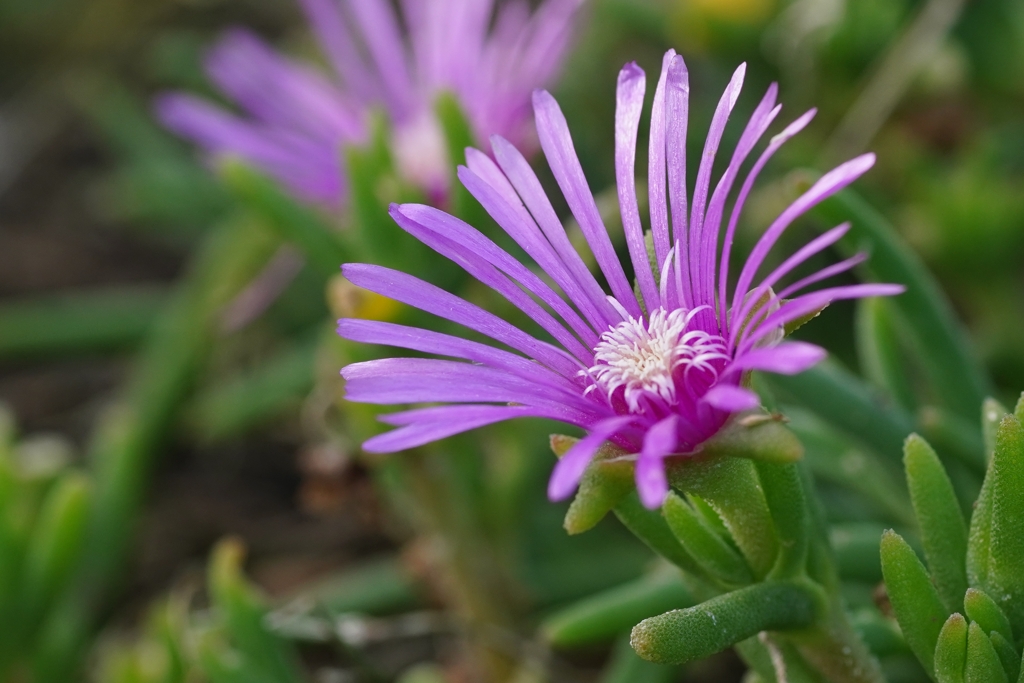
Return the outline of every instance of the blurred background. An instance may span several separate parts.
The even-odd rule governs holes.
[[[8,412],[1,427],[13,485],[0,475],[5,521],[0,541],[30,557],[21,573],[0,567],[0,613],[10,644],[0,648],[0,681],[481,681],[479,657],[519,659],[515,674],[482,675],[497,680],[615,681],[617,626],[560,647],[536,632],[549,615],[581,598],[651,580],[649,553],[608,519],[592,533],[568,538],[560,526],[564,508],[544,501],[549,424],[496,427],[446,447],[479,461],[493,487],[467,486],[487,522],[453,532],[468,509],[443,499],[426,515],[414,483],[450,476],[425,454],[400,473],[358,454],[372,416],[341,405],[339,367],[357,356],[331,337],[332,320],[373,307],[294,247],[277,222],[340,233],[361,219],[348,208],[295,200],[267,183],[231,181],[208,156],[160,126],[152,99],[166,90],[187,90],[227,104],[202,72],[203,54],[227,27],[246,26],[283,52],[328,68],[298,5],[291,0],[0,0],[0,399]],[[748,84],[733,118],[744,121],[771,80],[779,81],[786,122],[813,105],[820,114],[772,163],[744,218],[740,240],[749,247],[791,190],[793,169],[818,169],[872,149],[880,160],[857,188],[938,276],[1003,398],[1024,385],[1024,5],[1013,0],[588,0],[580,10],[566,63],[550,86],[564,110],[593,190],[613,188],[614,83],[621,64],[635,59],[653,79],[668,47],[683,53],[691,72],[691,154],[697,154],[714,106],[737,63],[748,62]],[[805,331],[851,370],[859,371],[853,306],[835,305]],[[744,668],[731,654],[686,670],[646,671],[632,680],[739,681]],[[468,635],[459,615],[492,608],[502,612],[500,632]],[[48,567],[36,614],[12,597],[34,585],[31,567]],[[473,586],[450,563],[487,564],[469,571],[501,586]],[[49,546],[26,529],[49,524],[56,530]],[[376,188],[382,205],[407,194]],[[75,547],[60,545],[63,532],[84,538]],[[500,595],[490,607],[471,606],[483,595]],[[483,637],[485,654],[466,654]]]

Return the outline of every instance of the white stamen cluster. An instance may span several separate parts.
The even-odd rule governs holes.
[[[646,394],[654,394],[669,403],[675,402],[679,383],[686,381],[687,374],[694,370],[716,371],[712,361],[728,359],[726,342],[722,337],[700,330],[685,331],[697,311],[674,310],[670,313],[659,307],[649,317],[648,322],[630,317],[604,333],[595,348],[595,365],[586,372],[596,383],[591,389],[599,385],[609,396],[620,387],[624,387],[624,398],[631,411],[640,412],[640,399]]]

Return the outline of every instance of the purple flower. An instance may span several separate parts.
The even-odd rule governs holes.
[[[245,29],[230,29],[206,58],[206,72],[219,89],[246,113],[239,117],[205,100],[186,93],[165,94],[157,100],[157,114],[167,127],[215,154],[237,154],[279,179],[305,200],[339,203],[344,200],[346,185],[340,152],[343,146],[367,141],[369,113],[378,108],[387,112],[394,127],[393,151],[400,173],[434,197],[443,196],[448,180],[449,162],[440,125],[432,112],[437,93],[450,90],[457,96],[479,141],[494,133],[529,147],[530,93],[551,81],[567,52],[573,15],[582,0],[546,0],[532,15],[525,0],[504,3],[495,13],[494,0],[402,0],[407,39],[388,0],[299,0],[334,72],[331,76],[281,55]]]
[[[672,51],[666,54],[652,106],[648,176],[652,249],[660,268],[652,268],[641,224],[634,181],[635,149],[645,87],[645,74],[633,63],[623,68],[618,81],[615,135],[617,186],[625,237],[636,278],[636,295],[618,259],[576,156],[565,119],[551,95],[539,90],[533,100],[540,143],[554,176],[613,294],[608,296],[577,253],[524,157],[505,138],[492,137],[494,158],[470,149],[458,177],[501,227],[531,256],[550,279],[543,279],[469,225],[434,208],[420,205],[392,206],[391,215],[403,229],[457,263],[530,317],[558,343],[543,342],[475,305],[403,273],[368,264],[345,264],[343,274],[354,284],[467,327],[508,347],[501,349],[449,335],[382,322],[348,319],[339,321],[339,334],[350,340],[399,347],[454,359],[396,358],[351,364],[344,369],[348,400],[380,404],[434,402],[448,405],[415,408],[381,417],[399,429],[371,438],[363,447],[374,452],[395,452],[501,420],[528,416],[556,419],[588,431],[559,461],[550,480],[548,494],[555,501],[571,495],[596,450],[607,440],[636,456],[635,478],[641,499],[649,507],[660,506],[668,490],[663,459],[693,452],[735,413],[759,407],[759,397],[742,384],[746,372],[756,370],[787,374],[799,373],[824,358],[824,350],[809,343],[782,340],[783,326],[817,311],[833,300],[896,294],[904,288],[890,283],[837,286],[800,294],[807,286],[854,267],[863,254],[831,266],[773,291],[794,268],[839,240],[850,227],[842,224],[811,241],[766,276],[756,277],[769,251],[790,224],[812,206],[850,184],[874,164],[874,155],[860,156],[827,173],[774,220],[752,250],[730,295],[728,265],[738,218],[757,175],[781,145],[807,125],[815,112],[809,111],[773,137],[747,173],[726,222],[726,205],[745,161],[779,112],[774,83],[753,113],[722,176],[712,185],[712,167],[729,115],[740,93],[745,67],[737,69],[713,116],[691,197],[687,195],[685,147],[689,85],[684,60]]]

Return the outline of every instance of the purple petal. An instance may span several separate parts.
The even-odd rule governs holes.
[[[545,407],[565,415],[577,414],[574,423],[582,416],[593,417],[597,406],[596,402],[585,400],[582,395],[518,377],[502,370],[455,361],[419,358],[389,358],[349,364],[341,372],[346,381],[346,397],[349,401],[385,405],[392,404],[430,402],[465,403],[515,403],[537,407]]]
[[[492,218],[536,261],[586,317],[589,324],[574,328],[584,341],[592,346],[596,344],[598,336],[596,330],[606,328],[607,324],[593,303],[553,249],[505,177],[489,158],[476,150],[467,149],[467,157],[470,167],[459,167],[458,173],[460,180],[467,189],[481,204]]]
[[[696,273],[692,267],[690,272],[693,294],[693,307],[708,304],[713,305],[713,272],[709,280],[708,274],[701,271],[701,265],[707,261],[703,252],[704,213],[710,189],[712,167],[730,114],[739,96],[742,87],[747,64],[743,63],[735,71],[715,111],[704,146],[693,195],[688,240],[690,261],[697,266]]]
[[[750,153],[781,110],[781,105],[776,106],[777,84],[772,83],[748,122],[735,149],[729,164],[712,195],[703,224],[703,241],[702,252],[705,260],[701,264],[704,279],[713,282],[715,277],[715,258],[718,253],[718,240],[726,202],[741,168]],[[727,309],[726,282],[719,282],[718,303],[720,328],[724,328]],[[713,291],[705,292],[705,297],[710,298],[716,296]]]
[[[648,174],[649,208],[652,233],[657,263],[663,265],[670,249],[670,241],[668,225],[668,209],[666,189],[666,83],[670,64],[676,55],[675,51],[671,49],[665,53],[652,107],[649,140]]]
[[[363,102],[380,101],[379,88],[375,79],[371,77],[370,69],[356,47],[355,43],[340,10],[337,0],[299,0],[308,20],[308,24],[314,32],[326,56],[344,83],[345,87]]]
[[[411,99],[416,93],[408,69],[406,51],[401,36],[397,18],[387,0],[346,0],[347,5],[359,29],[360,34],[377,68],[377,74],[385,88],[387,101],[392,116],[400,121],[408,116],[412,103]]]
[[[638,302],[625,276],[580,165],[565,118],[553,97],[545,91],[536,91],[533,98],[535,115],[540,142],[550,167],[573,214],[579,224],[616,299],[634,317],[639,318],[641,314]]]
[[[355,285],[459,324],[505,344],[529,357],[536,359],[566,377],[574,377],[580,366],[565,352],[536,339],[498,317],[429,283],[399,271],[368,264],[344,264],[343,276]]]
[[[723,245],[720,261],[719,282],[723,288],[729,281],[729,265],[736,227],[746,200],[760,172],[778,149],[786,142],[806,127],[816,114],[816,110],[811,109],[793,122],[771,140],[768,146],[762,153],[749,172],[733,206]],[[733,316],[722,329],[723,336],[735,327],[737,316]],[[731,309],[736,312],[741,293],[735,289]],[[723,301],[727,300],[724,290],[720,290]]]
[[[457,434],[491,424],[520,417],[551,417],[548,411],[521,406],[463,405],[426,408],[381,416],[381,421],[391,424],[404,425],[399,428],[367,440],[362,446],[365,451],[373,453],[391,453],[416,447]]]
[[[791,375],[800,373],[816,364],[825,358],[827,354],[824,349],[816,345],[804,342],[792,341],[769,348],[756,349],[741,355],[731,364],[729,370],[756,370],[781,374]]]
[[[497,162],[552,246],[573,277],[579,284],[595,309],[601,312],[603,322],[598,329],[603,330],[619,321],[620,317],[610,305],[605,294],[569,240],[564,228],[534,172],[520,152],[503,138],[494,135],[491,140]]]
[[[380,321],[355,319],[343,319],[338,321],[337,333],[343,338],[357,342],[390,346],[467,360],[503,370],[522,378],[568,390],[578,388],[574,382],[524,357],[477,342],[437,332]]]
[[[835,243],[845,235],[850,228],[850,223],[845,223],[817,237],[788,258],[767,277],[747,296],[737,319],[746,320],[752,310],[780,279],[811,257]]]
[[[645,85],[645,73],[633,62],[623,68],[618,76],[615,136],[615,151],[616,183],[624,232],[637,282],[647,310],[651,312],[662,305],[651,269],[643,234],[636,192],[635,169],[635,156],[639,123],[644,101]]]
[[[606,419],[596,423],[590,429],[590,433],[575,444],[559,459],[552,473],[548,486],[548,498],[553,501],[564,500],[573,493],[595,453],[608,438],[632,421],[632,416],[620,416]]]
[[[809,189],[780,214],[758,241],[744,265],[737,283],[734,295],[734,313],[738,312],[736,305],[736,297],[742,292],[748,291],[753,278],[769,251],[786,229],[794,220],[819,202],[841,190],[856,180],[874,165],[876,155],[869,153],[844,163],[824,175]],[[731,327],[735,328],[737,318],[734,317]]]
[[[732,413],[757,408],[760,404],[760,400],[755,392],[738,386],[722,383],[713,387],[704,395],[703,400],[708,404],[717,409]]]
[[[756,325],[748,325],[745,329],[738,347],[740,354],[744,353],[772,331],[792,321],[814,312],[834,300],[853,299],[875,296],[890,296],[902,293],[905,289],[903,285],[887,284],[860,284],[823,289],[796,298],[782,305],[778,310]]]
[[[792,294],[810,285],[838,274],[847,271],[863,262],[867,259],[867,254],[862,252],[845,260],[822,269],[791,284],[781,291],[778,296],[781,299],[789,297]]]
[[[545,284],[535,275],[477,231],[458,219],[434,208],[421,205],[391,205],[391,215],[402,228],[432,248],[460,265],[476,278],[499,293],[529,316],[586,366],[594,363],[591,349],[582,344],[547,311],[520,289],[520,285],[535,294],[558,312],[574,317],[575,313]],[[510,282],[499,270],[504,271],[519,282]],[[585,325],[575,317],[582,329]]]
[[[672,224],[672,241],[686,249],[688,228],[687,211],[686,143],[688,119],[689,97],[688,71],[681,55],[674,55],[670,61],[666,80],[667,96],[667,157],[668,185]],[[668,307],[680,306],[693,309],[689,265],[689,251],[679,255],[678,248],[675,263],[675,274],[681,285],[683,296],[681,301],[673,300],[671,286],[668,290]]]
[[[189,95],[172,93],[158,97],[155,106],[157,116],[165,127],[177,134],[193,141],[215,155],[236,154],[278,178],[302,197],[315,201],[337,201],[343,192],[342,177],[336,160],[330,155],[323,154],[323,148],[315,142],[290,133],[285,130],[267,130],[232,115],[202,99]]]
[[[641,452],[636,464],[635,479],[638,493],[643,505],[649,509],[656,509],[662,505],[669,489],[664,469],[663,458],[673,452],[677,446],[677,416],[669,415],[652,426],[645,435]]]

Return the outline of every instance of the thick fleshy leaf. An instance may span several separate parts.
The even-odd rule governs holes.
[[[640,622],[632,631],[631,644],[640,656],[652,662],[679,664],[707,657],[763,631],[805,628],[812,625],[822,610],[824,599],[810,585],[785,582],[765,582],[722,595],[690,608],[672,611]]]
[[[953,613],[948,619],[939,633],[934,656],[934,673],[937,683],[964,683],[964,673],[967,657],[968,623],[964,616],[958,613]]]
[[[779,553],[770,575],[771,579],[783,579],[796,578],[804,573],[808,550],[811,520],[801,475],[797,465],[792,463],[780,463],[756,462],[757,471],[774,524],[779,543]]]
[[[908,645],[929,672],[933,670],[934,656],[939,633],[949,614],[924,567],[910,546],[895,531],[889,530],[882,535],[881,547],[882,570],[890,601]]]
[[[1010,622],[1005,614],[991,597],[983,591],[972,587],[966,591],[963,601],[967,617],[972,621],[979,623],[985,633],[998,632],[1008,641],[1013,642],[1014,638]]]
[[[997,434],[995,451],[987,477],[992,479],[991,500],[991,534],[989,544],[989,575],[987,584],[983,585],[1008,616],[1015,634],[1024,633],[1024,527],[1024,429],[1015,416],[1006,416],[1001,423]]]
[[[963,610],[964,592],[968,586],[965,567],[967,544],[967,528],[951,483],[936,453],[925,440],[913,433],[904,443],[904,461],[908,487],[920,529],[922,540],[932,579],[949,613]]]
[[[669,526],[673,533],[683,546],[709,575],[729,586],[742,586],[753,582],[753,575],[742,556],[686,502],[676,494],[670,493],[664,503],[662,511]]]
[[[971,623],[968,628],[967,653],[964,676],[965,683],[1008,683],[1007,677],[1000,660],[989,638],[977,623]]]
[[[700,446],[701,452],[710,457],[734,457],[780,463],[796,462],[803,456],[803,447],[799,440],[782,422],[772,416],[761,413],[754,413],[733,419],[716,434]]]
[[[668,475],[673,488],[679,491],[695,494],[712,507],[724,523],[757,578],[765,578],[778,557],[778,540],[773,521],[754,464],[745,458],[708,456],[697,458],[676,458],[669,462]]]

